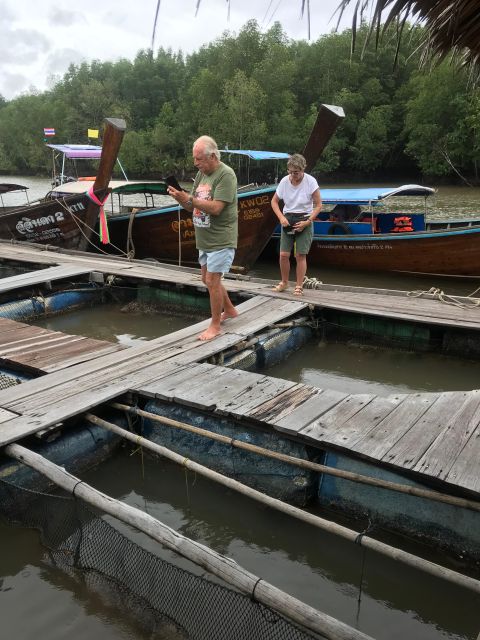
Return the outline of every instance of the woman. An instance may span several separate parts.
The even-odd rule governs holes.
[[[315,178],[305,172],[306,162],[305,158],[299,154],[294,154],[289,159],[287,164],[288,174],[280,182],[272,199],[271,204],[273,210],[277,216],[282,227],[280,245],[280,263],[281,282],[272,289],[277,292],[285,291],[288,287],[288,281],[290,269],[290,255],[295,244],[296,270],[296,285],[293,294],[299,296],[303,295],[303,283],[307,267],[306,257],[310,249],[313,236],[313,222],[321,210],[322,205],[319,187]],[[283,213],[278,203],[281,199],[284,203]]]

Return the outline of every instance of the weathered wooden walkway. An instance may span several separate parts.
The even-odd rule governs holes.
[[[49,330],[0,317],[0,364],[19,366],[32,373],[48,373],[94,359],[126,348],[120,344]]]
[[[268,376],[206,364],[205,360],[229,347],[240,345],[257,332],[299,312],[309,304],[363,312],[368,314],[480,329],[480,310],[449,306],[432,299],[413,299],[401,293],[325,285],[319,290],[307,291],[300,301],[289,294],[276,294],[270,291],[271,283],[243,280],[226,280],[227,288],[253,297],[240,305],[240,317],[225,322],[223,335],[205,344],[197,340],[197,334],[207,325],[207,321],[146,343],[84,362],[0,392],[0,447],[131,391],[148,396],[171,400],[239,419],[253,421],[321,447],[334,447],[391,467],[414,472],[419,480],[428,477],[480,494],[480,475],[478,465],[480,442],[480,391],[395,395],[381,397],[369,394],[351,395],[272,378]],[[72,264],[103,273],[204,288],[196,271],[160,265],[142,264],[84,254],[69,255],[0,243],[0,257],[44,264]]]
[[[336,309],[361,313],[372,316],[415,322],[480,330],[480,308],[468,309],[443,303],[433,296],[411,297],[408,292],[324,284],[317,289],[304,291],[303,301],[319,307]],[[40,249],[24,243],[13,244],[0,240],[0,260],[10,260],[34,264],[82,267],[87,272],[96,272],[139,280],[147,280],[166,283],[179,287],[195,287],[205,290],[200,278],[198,270],[144,261],[129,261],[124,258],[77,252],[62,252],[58,250]],[[224,283],[228,291],[249,296],[258,294],[273,298],[294,299],[291,292],[277,293],[271,291],[272,282],[268,281],[239,276],[234,279],[226,279]]]

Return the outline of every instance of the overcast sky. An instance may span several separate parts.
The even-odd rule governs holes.
[[[104,61],[123,58],[133,59],[138,50],[150,47],[157,0],[82,0],[78,2],[63,0],[0,0],[0,93],[7,100],[34,89],[42,91],[52,86],[53,80],[62,76],[70,64],[97,59]],[[307,40],[308,32],[306,16],[301,20],[301,0],[231,0],[229,20],[227,0],[202,0],[196,18],[195,11],[197,0],[161,0],[156,33],[155,48],[162,47],[189,53],[220,36],[226,30],[237,33],[248,19],[255,18],[263,30],[267,30],[275,21],[279,21],[290,38]],[[331,32],[336,24],[336,17],[332,17],[340,0],[311,0],[311,39],[315,40],[322,34]],[[351,14],[343,20],[343,26],[350,26]]]

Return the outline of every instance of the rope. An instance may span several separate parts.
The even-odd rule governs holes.
[[[128,259],[133,259],[135,255],[135,247],[133,241],[132,232],[133,224],[137,211],[132,209],[130,214],[128,227],[127,234],[127,241],[126,246],[127,250],[127,254]]]
[[[108,193],[101,201],[97,196],[94,191],[94,186],[93,184],[86,194],[99,208],[99,217],[100,239],[103,244],[109,244],[110,239],[109,238],[108,224],[104,208],[104,205],[108,198]]]
[[[178,265],[181,266],[182,253],[181,238],[181,207],[179,206],[177,210],[178,224]]]
[[[90,245],[95,248],[95,250],[105,255],[111,255],[105,251],[99,246],[93,243],[87,235],[83,231],[80,225],[82,225],[87,228],[90,232],[98,237],[100,237],[98,232],[87,224],[85,221],[80,218],[70,209],[62,197],[57,200],[63,208],[72,218],[80,232]],[[110,245],[120,253],[121,255],[130,260],[129,255],[120,248],[111,242],[110,241]]]
[[[431,297],[445,304],[464,309],[472,309],[480,306],[480,299],[471,300],[467,303],[459,300],[456,297],[446,294],[439,288],[431,287],[428,291],[417,290],[406,293],[410,297],[420,298],[426,296]],[[471,297],[480,289],[478,289],[466,297]]]
[[[303,288],[308,289],[320,289],[323,284],[323,282],[313,277],[309,279],[306,275],[304,278],[303,284]]]

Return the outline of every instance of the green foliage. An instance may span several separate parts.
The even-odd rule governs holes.
[[[383,37],[378,48],[366,41],[367,26],[358,29],[355,54],[351,53],[351,30],[321,36],[316,42],[290,41],[278,23],[264,33],[253,19],[236,34],[225,32],[221,37],[188,56],[161,49],[139,51],[134,60],[74,64],[49,92],[23,96],[9,102],[0,96],[0,172],[46,173],[50,156],[43,144],[43,126],[55,126],[58,142],[87,142],[87,128],[100,128],[105,116],[125,117],[128,127],[121,152],[122,163],[130,177],[157,177],[173,172],[192,175],[191,144],[198,136],[207,133],[216,138],[220,146],[299,152],[303,149],[321,103],[342,105],[347,116],[314,169],[322,179],[346,178],[403,180],[407,171],[410,178],[421,179],[421,175],[478,178],[477,160],[480,150],[480,92],[470,87],[465,74],[445,63],[432,72],[419,72],[417,48],[423,36],[423,28],[406,26],[400,50],[396,52],[396,38]]]

